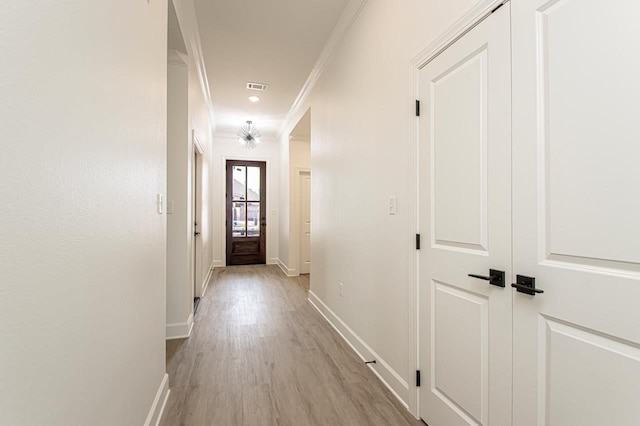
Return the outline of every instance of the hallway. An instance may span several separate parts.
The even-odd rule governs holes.
[[[225,267],[217,270],[199,306],[192,335],[186,340],[167,341],[167,369],[170,379],[171,392],[161,425],[225,425],[424,425],[409,414],[307,300],[309,285],[308,275],[288,279],[277,266],[257,266]]]

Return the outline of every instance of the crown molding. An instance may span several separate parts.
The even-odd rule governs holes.
[[[310,135],[308,136],[297,136],[289,137],[289,141],[298,142],[306,142],[304,143],[310,142]]]
[[[289,111],[278,133],[277,140],[281,139],[284,133],[291,124],[292,119],[300,112],[325,69],[335,51],[344,39],[367,2],[367,0],[350,0],[328,39],[311,72]]]
[[[506,4],[509,0],[481,0],[463,15],[453,24],[412,59],[411,64],[412,68],[419,69],[425,66],[430,61],[449,47],[476,26],[487,17],[501,4]]]
[[[238,139],[238,135],[236,133],[228,132],[217,132],[213,134],[213,137],[217,139]]]
[[[167,55],[167,62],[170,64],[184,66],[186,67],[188,62],[188,58],[182,53],[176,50],[168,50]]]
[[[215,131],[215,117],[212,99],[202,49],[199,30],[195,8],[193,0],[168,0],[173,2],[178,20],[187,48],[188,53],[194,60],[197,71],[202,93],[208,108],[210,125],[211,130]]]

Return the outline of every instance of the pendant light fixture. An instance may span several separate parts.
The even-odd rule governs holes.
[[[252,149],[256,147],[260,142],[260,133],[256,127],[248,120],[245,125],[241,128],[237,134],[239,143],[244,146],[248,149]]]

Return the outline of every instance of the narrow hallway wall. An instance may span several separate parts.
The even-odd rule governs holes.
[[[0,42],[5,58],[0,65],[0,127],[1,131],[0,190],[4,200],[0,205],[0,383],[0,425],[143,425],[165,378],[165,215],[158,213],[157,195],[166,193],[166,126],[167,2],[162,0],[131,2],[44,2],[8,0],[0,17]]]
[[[311,127],[311,161],[313,165],[312,194],[312,232],[313,274],[310,297],[366,359],[377,359],[374,369],[389,385],[402,401],[415,412],[415,395],[412,346],[411,306],[416,303],[412,296],[416,284],[413,263],[416,226],[412,201],[415,196],[415,142],[411,137],[411,126],[415,125],[415,104],[412,98],[410,64],[415,56],[479,1],[472,0],[440,0],[395,2],[390,0],[369,0],[330,58],[312,92],[287,126],[280,139],[282,150],[289,145],[288,134],[303,113],[310,107],[313,111]],[[397,215],[389,215],[388,208],[390,196],[397,196]],[[282,177],[281,186],[288,185],[287,177]],[[281,250],[288,242],[281,241]]]
[[[193,132],[195,132],[204,151],[200,172],[202,185],[200,193],[201,219],[198,226],[201,233],[197,241],[197,252],[200,260],[197,264],[194,278],[200,295],[205,291],[207,283],[213,263],[212,193],[215,183],[211,175],[213,156],[213,142],[212,138],[213,118],[213,112],[210,106],[209,88],[206,84],[206,73],[200,49],[198,21],[192,0],[172,0],[175,7],[177,17],[187,51],[186,59],[188,72],[188,138],[189,152],[193,152]],[[189,193],[191,193],[191,169],[193,160],[190,154],[189,167]],[[193,259],[190,255],[189,262],[193,264]]]

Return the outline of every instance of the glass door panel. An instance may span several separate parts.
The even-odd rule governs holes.
[[[260,235],[260,202],[248,202],[247,205],[247,235],[251,237],[258,236]]]

